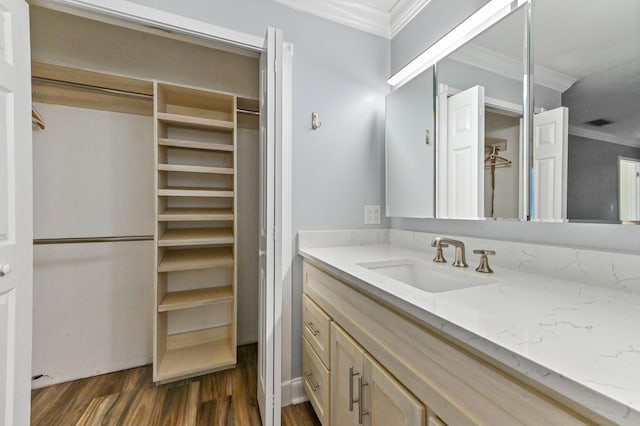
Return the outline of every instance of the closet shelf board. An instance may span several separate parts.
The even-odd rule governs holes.
[[[182,140],[176,139],[162,138],[158,138],[158,145],[166,147],[178,148],[187,149],[198,150],[213,151],[234,152],[234,146],[230,144],[224,144],[205,142]]]
[[[158,215],[158,220],[163,222],[174,221],[233,221],[234,219],[233,209],[213,208],[167,208]]]
[[[223,286],[225,287],[206,288],[173,292],[168,292],[158,307],[158,312],[163,312],[197,307],[222,303],[232,302],[234,297],[232,286]]]
[[[203,269],[221,267],[234,267],[234,261],[232,248],[226,247],[221,248],[206,248],[175,250],[168,250],[164,257],[158,265],[158,272],[165,272]]]
[[[219,167],[197,166],[190,165],[168,164],[158,164],[158,171],[175,172],[200,173],[212,174],[233,175],[234,173],[234,168]]]
[[[176,229],[168,229],[158,238],[158,247],[167,247],[205,245],[233,244],[235,239],[231,228],[180,228]]]
[[[190,116],[167,113],[161,112],[157,112],[157,119],[161,122],[180,127],[199,129],[211,130],[230,133],[233,132],[235,126],[233,121],[228,121],[205,118]]]
[[[232,340],[228,337],[227,339],[209,342],[167,350],[164,354],[158,370],[158,381],[173,380],[177,378],[183,378],[232,367],[235,363],[235,351],[232,347]]]
[[[168,187],[164,188],[158,189],[158,195],[161,196],[190,197],[206,197],[229,198],[234,198],[234,191],[226,188],[216,188],[194,187]]]

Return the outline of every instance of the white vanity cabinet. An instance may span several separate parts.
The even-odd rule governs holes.
[[[305,260],[303,273],[304,305],[303,371],[314,381],[305,379],[305,389],[323,425],[347,426],[352,425],[427,425],[431,426],[491,424],[496,425],[589,425],[610,423],[564,397],[526,383],[481,354],[473,353],[454,342],[450,338],[390,306],[383,300],[338,279]],[[324,364],[315,347],[322,347],[330,363]],[[314,340],[321,336],[322,346],[312,346],[307,336]],[[322,329],[329,325],[329,337]],[[328,384],[323,378],[328,376]]]

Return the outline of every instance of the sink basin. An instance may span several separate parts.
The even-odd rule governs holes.
[[[453,267],[449,264],[438,264],[430,262],[423,262],[411,259],[399,259],[387,261],[362,263],[358,265],[375,272],[401,282],[430,293],[437,293],[484,285],[489,284],[495,281],[488,277],[476,272],[471,268],[460,269]]]

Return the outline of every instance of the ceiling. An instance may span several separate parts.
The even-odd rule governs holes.
[[[289,7],[346,25],[351,27],[387,38],[392,38],[428,4],[431,0],[273,0]]]

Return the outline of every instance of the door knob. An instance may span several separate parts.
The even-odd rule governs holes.
[[[2,277],[10,273],[11,271],[11,265],[9,264],[4,264],[0,266],[0,277]]]

